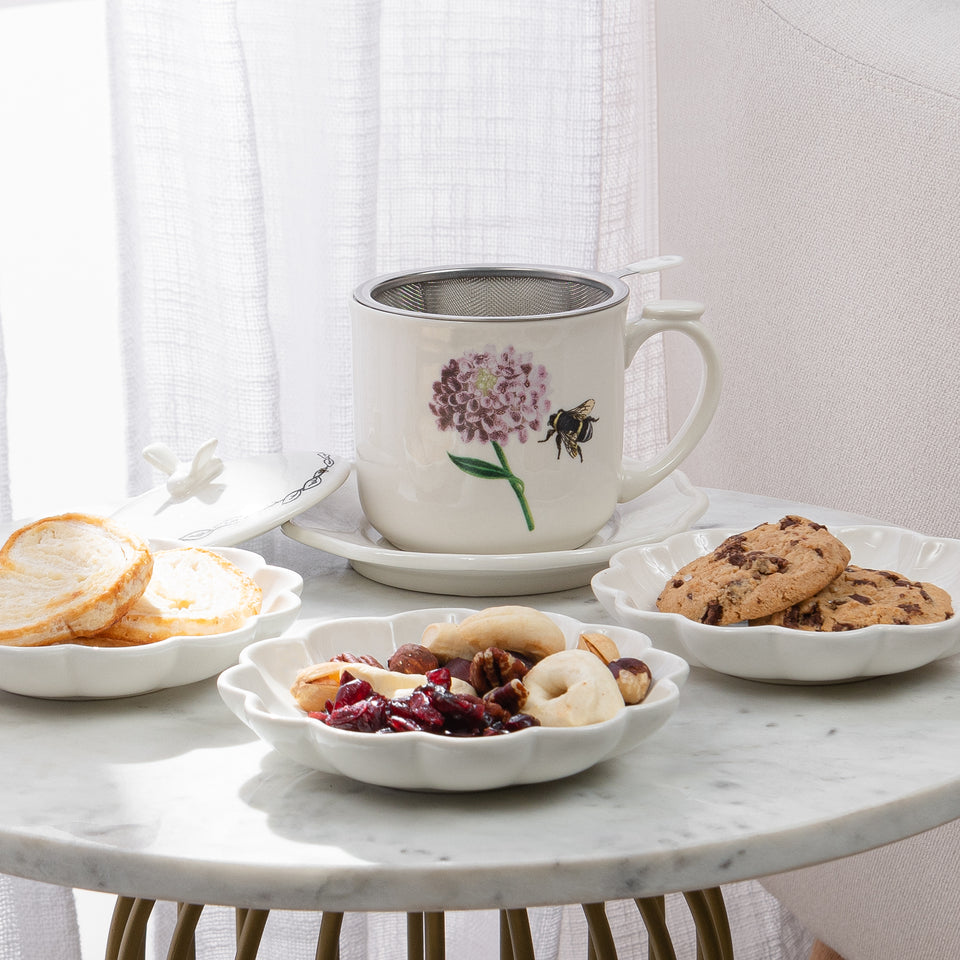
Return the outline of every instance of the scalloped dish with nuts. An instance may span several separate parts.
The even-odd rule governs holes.
[[[305,667],[297,675],[290,691],[299,706],[313,718],[335,728],[361,732],[384,733],[419,731],[462,737],[492,736],[536,726],[577,727],[608,721],[627,706],[642,702],[652,685],[651,669],[640,659],[621,657],[614,640],[601,633],[581,633],[576,649],[568,649],[562,629],[542,611],[520,605],[485,608],[457,622],[434,623],[426,627],[419,643],[402,644],[384,665],[369,655],[343,652],[330,661]]]

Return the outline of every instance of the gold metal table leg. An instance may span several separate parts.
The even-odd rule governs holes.
[[[338,960],[339,954],[339,941],[343,918],[343,914],[335,912],[324,912],[322,916],[320,931],[317,944],[316,960]]]
[[[118,896],[115,903],[108,935],[105,952],[105,960],[118,960],[124,930],[135,898]]]
[[[407,960],[424,960],[424,928],[423,913],[407,913]]]
[[[648,933],[648,953],[650,960],[676,960],[676,956],[665,919],[665,898],[661,897],[637,898],[635,902],[641,914]]]
[[[617,960],[617,952],[614,940],[606,914],[603,902],[590,904],[581,904],[588,924],[589,937],[588,954],[591,960]]]
[[[721,950],[721,956],[726,960],[734,960],[734,951],[730,926],[721,888],[715,887],[703,891],[710,913],[713,925],[719,939]]]
[[[443,912],[430,912],[424,914],[425,950],[425,960],[445,960],[445,924]]]
[[[500,949],[499,960],[514,960],[514,957],[507,913],[505,910],[499,910],[499,939]]]
[[[407,914],[407,960],[445,960],[445,922],[443,912],[432,912],[426,913],[412,912]]]
[[[235,913],[235,937],[238,943],[239,941],[249,908],[236,907],[234,911]]]
[[[695,925],[697,942],[697,960],[724,960],[720,939],[714,926],[711,911],[705,895],[703,891],[692,891],[683,893]]]
[[[144,960],[145,956],[146,929],[155,901],[137,898],[133,902],[126,919],[117,956],[118,960]]]
[[[697,960],[735,960],[729,922],[720,887],[683,893],[694,921],[697,941]],[[116,901],[107,940],[105,960],[144,960],[146,953],[146,928],[156,901],[120,896]],[[407,960],[445,960],[445,916],[439,912],[407,913]],[[499,912],[500,927],[499,934],[500,960],[535,960],[529,918],[526,909],[507,909]],[[666,922],[665,898],[660,896],[634,899],[648,933],[648,960],[678,960]],[[582,903],[588,927],[588,960],[617,960],[617,951],[604,903]],[[166,956],[167,960],[196,960],[195,933],[204,906],[182,902],[178,907],[177,919]],[[256,960],[270,911],[236,907],[237,948],[234,960]],[[315,960],[339,960],[339,942],[344,914],[323,912]]]
[[[166,957],[170,960],[195,960],[195,943],[194,934],[203,909],[203,905],[180,903],[178,907],[177,918]]]
[[[703,890],[689,891],[683,894],[695,924],[697,945],[697,960],[733,960],[734,954],[728,919],[720,887]],[[648,952],[650,960],[677,960],[665,919],[665,897],[652,897],[635,900],[648,932]]]
[[[245,911],[237,940],[237,950],[235,956],[236,960],[252,960],[256,958],[265,925],[269,915],[269,910],[249,909]]]
[[[535,960],[528,914],[525,909],[512,909],[504,911],[508,928],[513,960]]]

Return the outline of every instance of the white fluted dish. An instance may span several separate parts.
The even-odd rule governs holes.
[[[659,543],[622,550],[612,557],[608,568],[594,576],[591,587],[603,607],[617,622],[647,633],[656,645],[686,658],[690,664],[741,678],[790,683],[830,683],[905,672],[960,651],[960,618],[919,625],[875,625],[844,632],[812,632],[771,625],[708,625],[656,609],[656,600],[668,579],[683,565],[715,548],[723,539],[739,530],[718,528],[679,533]],[[905,529],[879,525],[855,525],[829,528],[851,550],[851,562],[864,568],[893,570],[912,580],[928,581],[948,591],[956,604],[960,598],[960,540],[925,536]]]
[[[288,692],[299,669],[346,652],[375,655],[383,664],[402,643],[418,642],[428,623],[461,620],[475,610],[458,608],[437,608],[406,612],[388,617],[332,620],[288,632],[284,637],[254,644],[242,652],[239,664],[224,671],[218,681],[221,696],[229,708],[263,740],[284,755],[308,767],[375,785],[409,790],[454,792],[488,790],[516,784],[545,782],[565,777],[634,749],[663,726],[674,713],[689,668],[682,658],[653,648],[648,637],[619,625],[589,625],[560,614],[549,614],[563,630],[569,647],[575,647],[581,631],[606,632],[617,644],[622,655],[645,660],[655,681],[643,703],[623,708],[611,721],[575,728],[534,727],[496,737],[464,738],[421,732],[378,734],[334,729],[307,715]]]
[[[38,647],[0,646],[0,689],[29,697],[76,700],[128,697],[203,680],[236,663],[242,649],[255,641],[278,636],[296,620],[301,606],[302,577],[292,570],[267,564],[258,553],[235,548],[207,548],[229,560],[253,578],[263,590],[261,612],[233,631],[206,636],[176,636],[140,646],[106,648],[67,644]],[[151,548],[163,549],[183,544],[171,541],[150,541]]]

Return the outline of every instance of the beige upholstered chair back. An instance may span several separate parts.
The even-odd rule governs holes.
[[[724,361],[726,383],[711,431],[683,468],[696,483],[833,505],[928,532],[960,536],[960,32],[960,6],[900,0],[662,0],[658,14],[661,251],[684,254],[686,263],[663,275],[663,295],[700,299]],[[667,340],[671,430],[692,401],[691,354]]]
[[[685,254],[686,265],[663,276],[663,295],[702,299],[726,368],[719,412],[704,441],[683,467],[695,483],[828,504],[938,535],[960,535],[960,5],[906,0],[662,0],[658,13],[661,250]],[[953,909],[960,900],[959,821],[928,834],[850,859],[763,881],[809,928],[850,960],[952,960],[960,955],[960,933]],[[668,383],[674,428],[691,401],[690,355],[668,341]]]

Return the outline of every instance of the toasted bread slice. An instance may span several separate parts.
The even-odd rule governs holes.
[[[107,519],[78,513],[70,513],[42,519],[14,531],[0,550],[0,645],[39,646],[94,634],[124,615],[144,591],[151,576],[154,557],[145,541]]]
[[[155,551],[152,577],[145,591],[124,616],[104,629],[87,644],[110,646],[152,643],[176,635],[198,636],[237,630],[249,617],[260,613],[263,592],[255,580],[230,561],[212,551],[197,547],[182,547]]]

